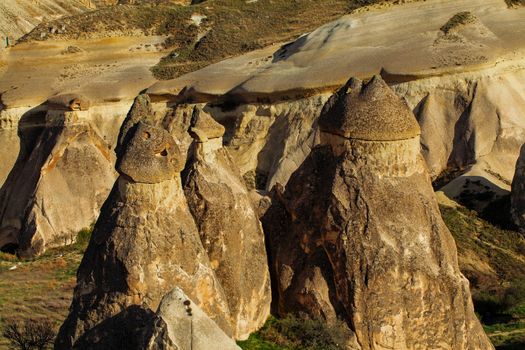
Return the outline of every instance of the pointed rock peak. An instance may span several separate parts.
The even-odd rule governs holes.
[[[48,99],[46,103],[49,110],[54,110],[77,111],[85,111],[89,109],[90,105],[90,101],[84,96],[78,94],[71,93],[67,94],[62,94],[54,96]]]
[[[319,126],[321,131],[341,136],[350,139],[356,139],[372,141],[392,141],[412,138],[420,135],[420,129],[413,113],[404,100],[398,97],[383,80],[380,76],[375,76],[368,83],[364,84],[358,79],[352,78],[336,93],[331,97],[322,110],[319,122]]]
[[[345,88],[340,90],[342,91],[346,91],[347,94],[352,92],[353,91],[360,91],[362,87],[363,83],[362,80],[361,80],[357,78],[353,77],[345,84]]]
[[[193,113],[190,132],[191,130],[192,135],[196,140],[200,142],[204,142],[209,139],[220,138],[224,135],[225,131],[224,126],[214,120],[210,115],[199,108],[195,106]]]
[[[139,122],[135,131],[124,151],[118,165],[118,171],[122,174],[130,177],[133,181],[141,183],[157,183],[171,179],[184,168],[185,157],[179,149],[172,137],[167,131],[161,128],[147,124],[143,122]]]

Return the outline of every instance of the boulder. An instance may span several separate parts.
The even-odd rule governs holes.
[[[261,224],[251,202],[251,198],[237,167],[226,149],[222,147],[222,138],[225,128],[204,112],[196,110],[190,130],[195,137],[193,155],[193,160],[188,164],[184,187],[189,206],[199,229],[201,240],[210,260],[211,265],[224,289],[231,314],[230,322],[235,339],[244,339],[263,325],[269,315],[271,298],[269,273],[263,233]]]
[[[302,312],[331,321],[336,318],[344,319],[354,332],[362,349],[494,349],[474,313],[468,282],[459,271],[455,242],[441,218],[428,173],[420,152],[419,132],[414,116],[404,101],[394,96],[381,78],[377,77],[364,84],[354,78],[332,97],[324,108],[319,120],[321,145],[317,146],[293,175],[285,188],[276,187],[273,192],[273,204],[262,218],[270,246],[271,268],[276,283],[277,307],[280,313]],[[377,110],[394,117],[377,124]],[[355,110],[344,106],[358,106]]]
[[[208,315],[179,288],[175,288],[166,295],[162,300],[157,311],[150,336],[146,343],[145,350],[208,350],[211,348],[225,350],[241,350],[234,341],[226,335]]]

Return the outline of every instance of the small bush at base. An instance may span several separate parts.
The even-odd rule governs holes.
[[[323,320],[301,317],[290,314],[281,319],[271,317],[260,331],[250,336],[247,341],[239,342],[239,346],[243,349],[248,350],[332,350],[346,349],[345,345],[349,336],[347,328],[341,321],[341,325],[329,325]]]
[[[45,319],[34,320],[33,319],[22,321],[14,321],[14,320],[5,322],[2,333],[3,337],[9,341],[14,349],[27,350],[44,350],[53,344],[55,337],[54,325],[52,321]]]

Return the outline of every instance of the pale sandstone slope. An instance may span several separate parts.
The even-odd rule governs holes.
[[[425,75],[440,75],[491,66],[508,55],[512,58],[516,51],[523,49],[524,44],[522,38],[525,33],[525,28],[522,24],[525,13],[525,9],[509,9],[503,0],[436,0],[404,4],[399,6],[348,15],[329,23],[283,47],[274,46],[216,64],[173,80],[159,83],[148,90],[152,94],[177,94],[186,86],[190,93],[211,95],[238,94],[243,96],[269,94],[283,94],[287,92],[323,89],[344,84],[346,76],[351,73],[358,76],[369,77],[385,68],[390,74]],[[475,28],[466,30],[463,40],[446,40],[441,29],[456,13],[470,11],[479,18],[480,24],[474,24]]]

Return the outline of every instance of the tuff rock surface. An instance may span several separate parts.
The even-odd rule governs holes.
[[[166,295],[162,299],[153,321],[152,326],[146,341],[146,350],[208,350],[211,348],[225,350],[241,350],[234,341],[226,335],[208,315],[196,304],[179,288],[175,288]]]
[[[70,96],[65,99],[73,102],[74,108],[69,108],[69,101],[58,109],[56,101],[48,101],[48,110],[27,118],[19,127],[20,151],[17,160],[0,191],[0,248],[18,249],[19,254],[26,256],[42,253],[46,247],[58,246],[74,242],[77,232],[95,222],[102,204],[110,191],[116,176],[113,166],[115,159],[111,146],[111,132],[102,133],[89,119],[89,102]]]
[[[245,338],[263,325],[269,313],[270,303],[270,281],[262,227],[238,170],[226,151],[222,147],[222,135],[224,128],[198,107],[176,106],[163,115],[155,114],[146,96],[139,96],[123,124],[119,137],[117,169],[120,175],[103,207],[77,275],[77,283],[69,316],[61,328],[56,344],[56,349],[100,349],[124,346],[128,349],[143,349],[147,346],[171,346],[167,333],[156,327],[162,323],[154,313],[164,295],[175,287],[180,288],[225,333],[224,337]],[[190,149],[190,161],[186,166],[184,188],[180,179],[188,156],[188,131],[196,138]],[[151,336],[152,329],[157,335]]]
[[[222,147],[222,137],[225,129],[205,112],[196,109],[193,118],[191,132],[195,137],[193,148],[193,159],[188,165],[184,188],[190,209],[197,223],[202,243],[209,257],[211,266],[224,289],[231,314],[230,322],[236,339],[244,339],[263,325],[269,315],[271,298],[269,273],[262,226],[252,205],[249,193],[237,167],[226,149]]]
[[[386,140],[380,135],[373,135],[365,140],[333,134],[333,125],[366,125],[368,114],[342,113],[344,104],[367,103],[362,97],[371,94],[379,98],[369,103],[381,105],[383,97],[398,113],[398,118],[405,118],[404,125],[414,125],[414,118],[405,102],[392,100],[388,94],[374,95],[374,90],[389,89],[380,78],[375,78],[364,86],[357,80],[352,80],[330,99],[320,117],[321,145],[315,148],[291,178],[286,187],[278,186],[274,189],[273,203],[264,216],[263,221],[270,248],[271,270],[275,277],[277,307],[280,313],[302,312],[331,321],[341,317],[355,332],[357,341],[362,349],[493,349],[474,313],[468,282],[459,271],[455,244],[441,217],[424,162],[420,154],[419,133],[416,129],[410,134]]]

